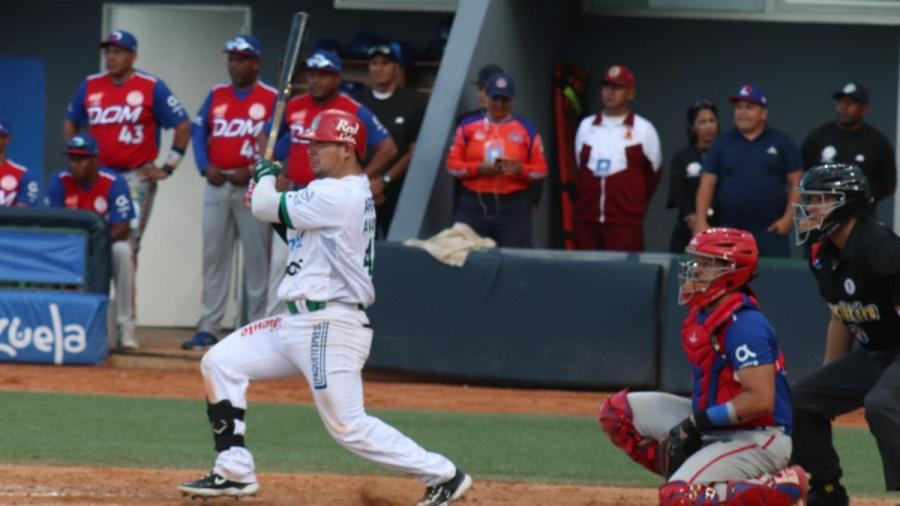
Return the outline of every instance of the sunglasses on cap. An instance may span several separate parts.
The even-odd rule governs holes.
[[[712,108],[716,106],[711,100],[705,99],[700,99],[691,104],[690,109]]]
[[[252,45],[242,38],[236,38],[238,39],[229,40],[226,44],[226,50],[231,51],[253,51],[254,49]]]
[[[320,54],[316,54],[306,60],[306,65],[311,68],[333,68],[335,67],[334,63],[324,56]]]

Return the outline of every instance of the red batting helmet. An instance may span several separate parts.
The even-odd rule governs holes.
[[[730,228],[710,228],[696,235],[691,241],[685,251],[694,258],[681,262],[680,277],[679,304],[688,304],[692,306],[706,306],[723,295],[738,289],[749,282],[757,274],[759,252],[756,242],[752,234],[742,230]],[[701,266],[701,259],[712,260]]]
[[[344,111],[335,109],[330,109],[320,113],[314,118],[308,131],[300,137],[312,141],[344,143],[353,146],[360,160],[365,159],[367,134],[366,127],[359,117]]]

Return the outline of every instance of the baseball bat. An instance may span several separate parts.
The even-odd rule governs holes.
[[[272,117],[272,123],[263,157],[266,160],[271,161],[274,156],[274,152],[287,101],[291,98],[292,79],[300,53],[309,15],[303,11],[294,13],[279,79],[278,93]],[[248,208],[255,184],[251,178],[245,197],[244,202]]]

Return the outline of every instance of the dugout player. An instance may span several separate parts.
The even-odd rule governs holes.
[[[30,171],[25,167],[7,158],[6,149],[12,139],[10,133],[10,123],[4,118],[0,118],[0,207],[31,207],[40,205],[40,190],[38,180],[34,177],[34,173]]]
[[[130,32],[114,31],[99,44],[103,48],[106,71],[88,76],[80,85],[68,107],[64,121],[64,138],[69,139],[83,127],[98,141],[100,149],[100,164],[119,173],[127,181],[136,209],[139,225],[133,233],[135,255],[139,248],[140,240],[151,213],[158,181],[169,177],[181,161],[190,138],[188,116],[179,100],[162,80],[133,67],[137,54],[137,40]],[[175,129],[171,149],[162,168],[154,165],[159,151],[160,131],[162,127]]]
[[[372,153],[368,163],[363,170],[371,179],[381,174],[397,153],[396,145],[385,128],[368,108],[340,91],[342,61],[338,55],[326,50],[316,50],[305,62],[308,92],[291,98],[286,106],[276,153],[288,152],[286,171],[278,176],[276,188],[280,191],[304,187],[314,179],[308,156],[308,141],[301,136],[310,126],[313,119],[321,112],[331,109],[343,110],[359,117],[365,124],[368,132],[367,149]],[[267,312],[269,316],[283,312],[284,306],[279,304],[276,291],[285,273],[278,266],[284,265],[288,249],[280,239],[273,237],[271,256]],[[260,150],[264,151],[267,140],[265,132],[259,136]]]
[[[181,344],[183,349],[202,349],[216,343],[225,311],[234,253],[239,238],[243,254],[243,274],[248,318],[252,321],[265,317],[268,276],[270,231],[268,227],[255,219],[243,203],[253,164],[259,157],[256,140],[273,109],[277,91],[259,79],[261,44],[255,37],[243,33],[231,39],[225,45],[230,82],[220,83],[212,88],[192,124],[193,147],[198,169],[205,178],[203,217],[203,274],[202,313],[195,336]]]
[[[746,505],[789,506],[805,499],[808,476],[799,466],[788,467],[791,450],[791,398],[784,368],[784,359],[773,328],[761,312],[748,283],[756,274],[759,254],[755,239],[749,232],[728,228],[710,228],[694,237],[685,250],[691,258],[681,264],[679,302],[692,308],[681,329],[682,344],[693,372],[692,400],[660,392],[629,392],[625,389],[607,398],[600,407],[598,422],[614,443],[645,468],[665,476],[669,480],[658,489],[660,506],[731,506]]]
[[[217,457],[210,475],[183,484],[178,488],[187,495],[204,497],[253,495],[258,489],[253,458],[245,445],[246,388],[253,381],[303,375],[309,384],[321,419],[331,436],[347,450],[388,468],[416,476],[428,486],[418,506],[442,506],[465,495],[473,480],[442,455],[429,452],[389,425],[364,413],[361,371],[370,351],[372,331],[363,308],[374,302],[373,272],[376,216],[369,181],[358,162],[365,156],[366,125],[357,117],[344,111],[328,110],[314,118],[304,138],[309,141],[310,165],[317,179],[303,189],[282,193],[274,188],[279,167],[262,159],[253,169],[256,186],[251,205],[254,216],[266,222],[284,224],[291,245],[286,274],[277,292],[288,308],[287,314],[255,322],[235,331],[207,352],[201,363]]]
[[[884,467],[885,484],[888,491],[900,490],[900,319],[900,238],[864,211],[872,199],[868,182],[862,170],[855,165],[827,164],[811,168],[801,179],[797,189],[802,201],[795,206],[794,222],[798,244],[811,243],[810,268],[831,311],[827,334],[823,368],[792,386],[795,427],[793,460],[812,473],[809,506],[848,505],[847,493],[839,482],[842,472],[831,438],[831,418],[863,406],[869,427],[877,442]]]
[[[98,142],[87,133],[74,136],[66,142],[64,153],[68,156],[68,168],[59,171],[50,178],[47,191],[47,202],[50,207],[61,207],[92,211],[106,219],[110,226],[112,245],[112,261],[115,296],[114,304],[118,346],[126,351],[139,348],[134,332],[135,319],[133,302],[134,298],[134,274],[132,242],[130,238],[130,224],[135,214],[127,182],[116,172],[99,166]]]
[[[360,102],[370,109],[388,130],[398,149],[398,153],[385,168],[384,171],[371,177],[373,195],[376,201],[378,225],[377,236],[380,239],[386,238],[413,153],[427,102],[426,97],[412,89],[402,87],[398,84],[402,76],[401,59],[401,47],[397,42],[386,45],[379,45],[369,49],[368,72],[374,86],[358,96]]]

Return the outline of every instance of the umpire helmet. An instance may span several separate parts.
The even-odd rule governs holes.
[[[751,233],[733,228],[710,228],[694,236],[685,251],[692,257],[680,264],[679,280],[680,282],[678,304],[704,307],[722,296],[745,286],[757,273],[759,252],[755,239]]]
[[[868,181],[864,173],[858,166],[850,164],[825,164],[813,167],[806,172],[798,183],[797,191],[800,197],[800,202],[793,205],[793,218],[797,244],[801,245],[809,241],[820,241],[826,238],[850,218],[859,214],[871,203],[872,199]]]
[[[349,144],[354,148],[359,160],[364,160],[366,152],[367,129],[365,125],[359,117],[344,111],[336,109],[330,109],[322,112],[314,118],[308,131],[300,137],[311,141],[330,142]]]

